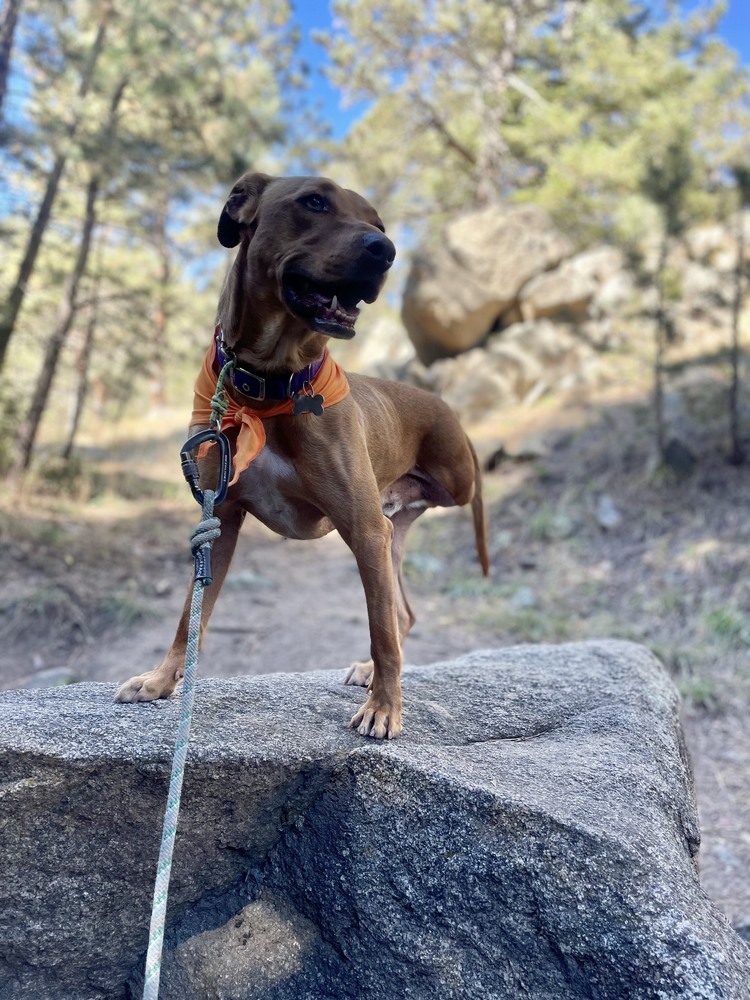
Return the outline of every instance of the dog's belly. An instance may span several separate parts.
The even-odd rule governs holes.
[[[383,513],[390,519],[404,509],[418,510],[433,505],[428,498],[424,482],[410,472],[392,483],[389,487],[381,492],[381,502]]]
[[[242,506],[270,529],[283,537],[302,540],[321,537],[333,531],[333,523],[317,507],[302,498],[304,492],[294,466],[267,446],[241,475],[238,485]]]

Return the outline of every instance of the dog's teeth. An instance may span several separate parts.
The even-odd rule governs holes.
[[[331,301],[330,309],[335,312],[338,308],[338,300],[336,295],[334,295]]]

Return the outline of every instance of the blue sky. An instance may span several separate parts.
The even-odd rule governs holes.
[[[313,95],[320,103],[325,119],[331,127],[336,138],[342,137],[351,123],[357,116],[357,110],[353,108],[342,109],[340,103],[340,96],[336,90],[328,84],[322,69],[325,58],[325,51],[311,39],[311,34],[316,30],[330,29],[332,22],[329,0],[292,0],[294,18],[302,32],[300,55],[311,68],[310,81]]]
[[[719,33],[730,46],[739,52],[745,64],[750,64],[750,2],[746,0],[730,0],[729,6],[720,26]]]
[[[322,67],[325,61],[324,50],[311,39],[311,34],[314,30],[331,28],[330,0],[292,0],[296,20],[302,32],[301,56],[311,66],[311,80],[313,96],[320,102],[322,110],[336,137],[343,137],[349,125],[357,118],[360,109],[353,108],[342,109],[338,92],[327,83]],[[750,66],[750,0],[729,0],[727,9],[719,28],[719,34],[729,46],[738,51],[744,63]],[[700,0],[683,0],[682,6],[688,11],[700,5]]]

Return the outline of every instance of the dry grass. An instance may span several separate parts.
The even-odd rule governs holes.
[[[750,495],[750,469],[728,465],[721,433],[723,385],[709,383],[700,397],[701,421],[688,441],[698,460],[692,473],[682,477],[655,465],[649,407],[642,401],[601,399],[549,412],[547,427],[548,454],[534,462],[503,462],[488,480],[492,531],[493,580],[481,583],[472,575],[470,526],[464,523],[458,554],[450,538],[456,526],[440,518],[424,518],[415,526],[410,552],[417,572],[426,555],[443,563],[439,581],[434,571],[423,575],[427,584],[438,585],[450,596],[455,620],[493,626],[499,643],[575,640],[609,636],[644,642],[660,656],[689,702],[714,710],[746,704],[750,690],[750,578],[745,571],[750,559],[750,527],[745,498]],[[603,494],[611,498],[622,517],[618,525],[606,531],[597,520],[597,506]]]

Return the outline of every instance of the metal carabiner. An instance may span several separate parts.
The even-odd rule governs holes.
[[[227,437],[219,430],[215,428],[208,428],[197,433],[188,439],[182,447],[180,452],[181,464],[183,475],[190,488],[195,499],[202,507],[204,502],[204,492],[200,488],[200,476],[197,463],[191,453],[194,449],[207,442],[217,443],[219,447],[219,473],[214,502],[214,506],[218,506],[225,499],[232,470],[231,449]]]

